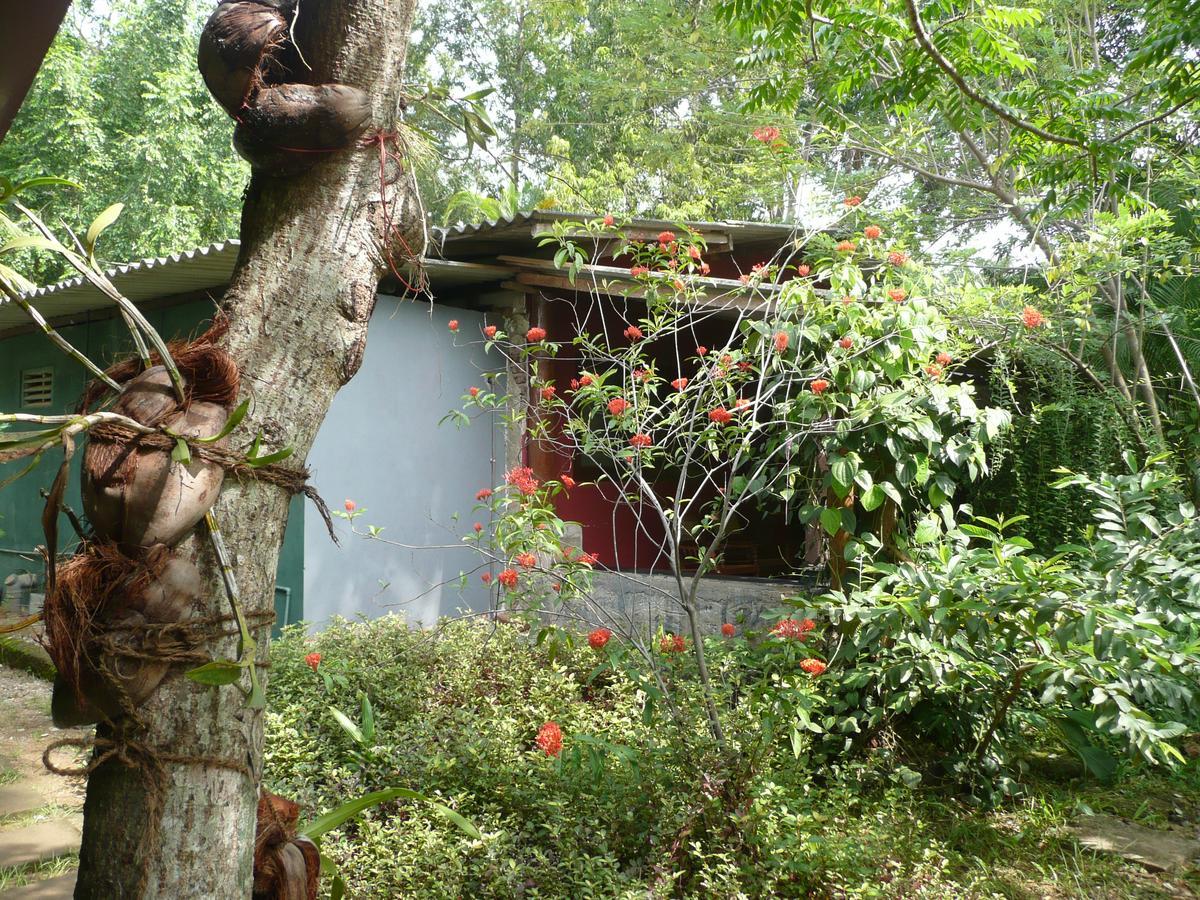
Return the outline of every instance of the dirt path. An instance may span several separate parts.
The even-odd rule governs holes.
[[[22,671],[0,666],[0,772],[15,772],[20,779],[36,789],[51,803],[66,806],[82,806],[86,779],[56,776],[45,769],[42,763],[42,752],[50,742],[63,737],[87,737],[93,729],[75,729],[61,730],[54,727],[50,715],[51,684]],[[60,751],[55,758],[59,765],[74,765],[81,754]],[[12,774],[0,780],[14,780]]]

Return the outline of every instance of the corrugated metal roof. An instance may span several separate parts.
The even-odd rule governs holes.
[[[508,273],[501,267],[470,262],[499,255],[514,245],[529,245],[540,226],[556,221],[592,218],[584,214],[539,209],[472,225],[460,223],[451,227],[431,229],[431,252],[426,261],[426,271],[434,288],[499,280]],[[186,251],[117,266],[105,271],[118,290],[135,303],[186,293],[220,288],[230,281],[240,247],[239,240],[229,240]],[[633,219],[627,223],[630,228],[655,232],[683,225],[713,238],[743,245],[764,242],[781,243],[795,234],[792,225],[733,221],[680,223],[654,219]],[[58,319],[109,307],[112,303],[80,276],[29,292],[24,295],[47,319]],[[31,324],[22,309],[0,297],[0,330]]]

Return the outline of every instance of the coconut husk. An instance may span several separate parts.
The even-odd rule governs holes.
[[[188,620],[202,597],[202,578],[195,566],[159,544],[132,560],[112,544],[93,544],[62,567],[54,591],[46,597],[44,642],[58,670],[52,702],[52,713],[56,726],[69,727],[116,719],[145,702],[166,675],[172,663],[192,660],[195,655],[184,630],[170,628]]]
[[[310,167],[325,155],[349,147],[363,131],[370,116],[369,97],[359,89],[339,84],[310,85],[288,84],[263,89],[257,95],[252,106],[246,110],[234,136],[234,147],[257,171],[276,175],[297,173]]]
[[[208,402],[231,408],[236,402],[240,385],[237,363],[227,353],[216,346],[217,341],[228,331],[228,320],[223,314],[215,316],[209,328],[196,339],[171,341],[167,347],[185,382],[187,402],[196,401]],[[105,373],[118,384],[123,384],[143,372],[141,359],[134,357],[124,360],[108,368]],[[79,413],[89,412],[110,390],[102,381],[90,381],[86,388],[78,406]],[[151,365],[161,365],[162,361],[157,352],[152,352]]]
[[[265,82],[264,73],[288,38],[288,20],[277,4],[239,0],[223,3],[212,13],[201,34],[198,52],[198,67],[207,86],[214,97],[234,118],[238,118],[255,93]]]
[[[116,542],[125,552],[135,555],[137,549],[159,544],[175,545],[203,518],[218,496],[224,476],[223,466],[194,456],[188,464],[177,462],[165,451],[94,437],[87,442],[82,469],[82,497],[84,510],[99,540]],[[185,437],[210,437],[220,431],[229,415],[225,407],[214,403],[193,401],[185,408],[178,407],[166,369],[157,365],[130,380],[113,410],[149,427],[163,426]],[[228,445],[228,437],[210,445],[221,449]]]
[[[300,807],[295,802],[271,793],[264,788],[260,792],[258,804],[253,877],[253,900],[315,900],[318,896],[320,865],[319,852],[314,842],[307,838],[296,834]]]

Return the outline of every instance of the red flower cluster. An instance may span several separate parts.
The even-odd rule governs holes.
[[[615,219],[613,215],[609,214],[604,217],[603,221],[604,227],[613,227],[615,223]]]
[[[660,232],[657,238],[658,241],[664,248],[673,243],[676,239],[676,235],[671,230],[665,230]]]
[[[689,379],[685,377],[681,377],[671,381],[671,386],[678,391],[683,391],[687,386],[689,382]]]
[[[459,329],[459,323],[457,319],[451,319],[448,323],[448,327],[451,332],[457,332]]]
[[[771,630],[771,635],[786,639],[798,639],[802,640],[807,633],[815,628],[815,622],[810,619],[797,620],[789,618],[779,621]]]
[[[902,302],[908,297],[906,290],[902,288],[893,288],[886,291],[889,298],[896,302]]]
[[[691,259],[698,262],[701,260],[701,251],[696,245],[692,245],[688,247],[688,254]]]
[[[468,387],[468,393],[472,398],[477,397],[480,392],[479,388],[475,386]]]
[[[644,433],[639,432],[630,437],[629,441],[630,445],[637,449],[644,449],[652,445],[652,440],[650,436]]]
[[[724,623],[721,627],[721,632],[724,637],[729,638],[734,636],[736,631],[735,626],[730,623]]]
[[[611,415],[619,417],[625,413],[630,406],[629,402],[623,398],[619,397],[615,397],[608,402],[607,407]]]
[[[498,581],[507,589],[511,590],[515,588],[518,582],[518,574],[516,570],[508,568],[500,572],[498,576]]]
[[[678,653],[682,653],[686,648],[685,638],[680,635],[672,635],[668,634],[663,637],[660,642],[660,651],[665,654]]]
[[[484,334],[487,339],[494,339],[497,332],[497,326],[493,325],[487,325],[483,330]]]
[[[479,576],[483,584],[488,585],[492,580],[492,576],[490,572],[484,572]]]
[[[697,355],[703,357],[709,352],[707,347],[701,345],[696,348]]]
[[[711,270],[710,264],[706,262],[702,262],[700,266],[700,271],[702,276],[706,276],[710,274]]]
[[[847,207],[856,207],[862,203],[862,199],[861,196],[855,195],[846,198],[843,202]]]
[[[739,411],[748,408],[751,404],[751,400],[743,397],[738,399],[735,404],[735,410]]]
[[[473,526],[474,532],[478,533],[482,532],[484,526],[479,522],[475,522]]]
[[[529,496],[535,493],[539,487],[539,482],[534,478],[532,469],[528,467],[518,467],[507,472],[505,476],[506,483],[515,487],[524,495]]]
[[[542,388],[540,393],[543,400],[552,400],[556,393],[556,388],[553,386],[547,386]]]
[[[888,255],[888,262],[893,266],[899,268],[905,266],[907,263],[909,258],[907,254],[901,251],[891,251]]]
[[[530,343],[535,343],[543,341],[547,336],[546,329],[536,326],[529,329],[526,334],[526,340]]]
[[[924,367],[926,374],[935,379],[939,378],[943,371],[939,365],[931,364]]]
[[[761,126],[753,130],[752,134],[755,139],[765,144],[771,144],[780,138],[780,130],[774,126]]]
[[[560,480],[563,486],[569,490],[576,487],[576,481],[568,474],[564,474],[560,476]]]
[[[588,638],[589,646],[596,650],[602,650],[612,637],[612,630],[601,627],[593,630],[589,633]]]
[[[476,493],[476,500],[481,502],[491,497],[493,493],[491,489],[483,488]]]
[[[357,507],[356,502],[350,499],[346,499],[344,502],[344,507],[347,512],[353,513]]]
[[[812,658],[808,658],[801,661],[800,668],[811,675],[816,676],[825,672],[827,668],[827,664],[820,660]]]
[[[533,553],[527,552],[523,552],[515,555],[515,562],[523,568],[531,568],[535,566],[537,561],[536,557]]]
[[[864,237],[871,240],[878,239],[882,234],[882,229],[876,225],[868,225],[864,230]]]
[[[1044,315],[1038,310],[1031,306],[1025,306],[1022,315],[1022,321],[1025,328],[1031,330],[1042,326],[1046,320]]]
[[[563,744],[563,736],[560,726],[551,720],[541,725],[536,738],[536,745],[551,757],[557,757],[561,752]]]
[[[708,412],[708,418],[714,423],[720,425],[728,424],[732,419],[732,414],[723,407],[718,407]]]
[[[773,338],[774,347],[777,352],[781,353],[785,352],[789,344],[789,337],[786,332],[780,331],[775,334]]]
[[[937,354],[936,361],[938,364],[943,366],[948,365],[952,362],[952,356],[948,352],[942,351]]]
[[[643,382],[647,382],[651,379],[652,375],[651,371],[643,368],[635,368],[632,373],[632,377]]]
[[[797,267],[797,272],[798,276],[803,277],[808,276],[811,272],[811,268],[806,264],[802,264]]]
[[[824,393],[830,386],[830,382],[825,379],[814,379],[810,385],[810,390],[815,394],[819,395]]]
[[[628,341],[634,341],[644,339],[644,334],[638,326],[634,325],[629,325],[624,331],[624,335]]]
[[[582,374],[579,379],[579,386],[587,386],[593,383],[593,377],[587,374]]]
[[[835,250],[839,252],[853,252],[856,250],[856,246],[855,242],[848,240],[842,240],[835,245]]]
[[[306,655],[304,659],[305,663],[315,672],[317,671],[322,658],[321,654],[317,652],[313,652]]]
[[[631,277],[640,277],[649,274],[650,270],[648,267],[641,265],[635,265],[630,268]]]
[[[844,337],[838,341],[839,346],[845,350],[850,350],[853,346],[853,340],[848,337]]]
[[[579,564],[587,566],[594,566],[599,560],[597,555],[590,553],[583,553],[574,561]]]

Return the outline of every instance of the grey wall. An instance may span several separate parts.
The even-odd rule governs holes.
[[[355,522],[360,531],[370,524],[384,528],[382,538],[420,549],[400,548],[350,534],[347,521],[334,519],[342,540],[341,548],[332,544],[318,515],[305,516],[304,617],[318,629],[333,615],[374,617],[390,612],[405,612],[411,621],[429,624],[460,609],[487,609],[488,595],[475,573],[478,556],[459,545],[477,517],[472,511],[479,488],[494,486],[501,474],[493,472],[493,429],[484,418],[461,430],[451,422],[439,423],[470,385],[485,386],[480,374],[486,366],[480,337],[481,316],[465,310],[380,296],[371,325],[362,369],[338,394],[309,454],[314,484],[333,509],[340,509],[347,497],[368,511]],[[457,348],[447,324],[451,318],[461,322]],[[459,572],[470,572],[465,589],[459,589]]]

